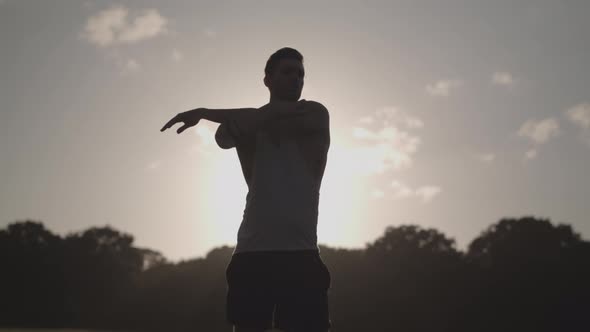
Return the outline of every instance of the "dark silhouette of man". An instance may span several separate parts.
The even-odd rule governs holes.
[[[319,193],[330,143],[329,112],[320,102],[299,100],[304,82],[303,56],[296,49],[284,47],[270,56],[266,63],[264,81],[270,92],[270,102],[259,108],[219,109],[199,108],[175,115],[160,131],[163,131],[178,122],[186,123],[176,131],[180,133],[203,119],[221,123],[215,135],[217,144],[224,149],[236,148],[248,190],[243,217],[238,233],[236,246],[226,270],[227,289],[226,306],[227,321],[234,325],[234,332],[262,332],[273,327],[286,332],[327,332],[331,326],[328,307],[328,293],[331,283],[331,274],[321,258],[317,238],[317,228]]]

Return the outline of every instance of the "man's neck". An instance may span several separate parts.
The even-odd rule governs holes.
[[[297,102],[297,100],[293,101],[292,101],[281,99],[277,97],[271,95],[270,98],[269,103],[280,102]]]

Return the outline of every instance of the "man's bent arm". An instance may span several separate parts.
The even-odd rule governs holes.
[[[220,123],[215,134],[215,138],[217,145],[223,149],[229,149],[235,147],[241,139],[254,133],[259,130],[263,122],[266,120],[259,110],[255,108],[238,108],[234,109],[201,109],[200,117],[211,121]]]
[[[304,106],[303,101],[299,103],[286,104],[267,104],[257,109],[251,108],[229,109],[201,109],[200,117],[212,121],[221,123],[215,134],[215,138],[218,146],[224,149],[234,148],[241,138],[250,136],[260,130],[268,130],[277,126],[279,128],[283,127],[278,120],[295,119],[303,119],[311,110]],[[300,121],[293,123],[287,123],[287,130]]]
[[[212,109],[202,108],[200,111],[200,117],[210,121],[220,123],[220,125],[215,134],[215,139],[218,146],[224,149],[229,149],[236,146],[238,139],[238,133],[230,129],[229,123],[243,122],[243,120],[250,120],[250,122],[255,121],[257,115],[256,112],[258,112],[256,108],[244,108],[222,109]]]
[[[327,132],[329,129],[329,111],[320,103],[312,101],[308,101],[306,105],[306,112],[303,116],[288,118],[283,117],[274,119],[265,124],[264,129],[279,136],[300,136]]]
[[[236,133],[230,129],[230,122],[234,120],[229,120],[219,125],[215,134],[215,139],[218,146],[223,149],[230,149],[237,146],[238,141],[238,137]],[[233,126],[235,129],[235,124]]]

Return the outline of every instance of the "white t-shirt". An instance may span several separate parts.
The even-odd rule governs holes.
[[[238,230],[237,243],[234,253],[257,251],[294,250],[319,250],[317,243],[317,227],[320,183],[315,180],[306,164],[298,144],[294,138],[281,138],[280,147],[270,141],[267,132],[257,132],[253,164],[252,175],[247,196],[242,221]]]

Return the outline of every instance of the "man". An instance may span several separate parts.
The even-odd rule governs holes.
[[[186,124],[176,131],[180,133],[203,119],[221,123],[215,135],[217,144],[224,149],[236,148],[248,189],[243,217],[238,232],[237,244],[226,270],[228,288],[226,302],[227,321],[234,325],[234,332],[262,332],[273,327],[286,332],[327,332],[331,326],[328,307],[328,292],[331,282],[330,272],[320,257],[317,242],[317,223],[320,188],[330,143],[329,112],[323,105],[314,101],[299,100],[304,82],[303,57],[296,49],[285,47],[272,54],[266,63],[264,82],[270,92],[270,102],[260,108],[220,109],[201,108],[178,114],[160,130],[163,131],[179,121]]]

